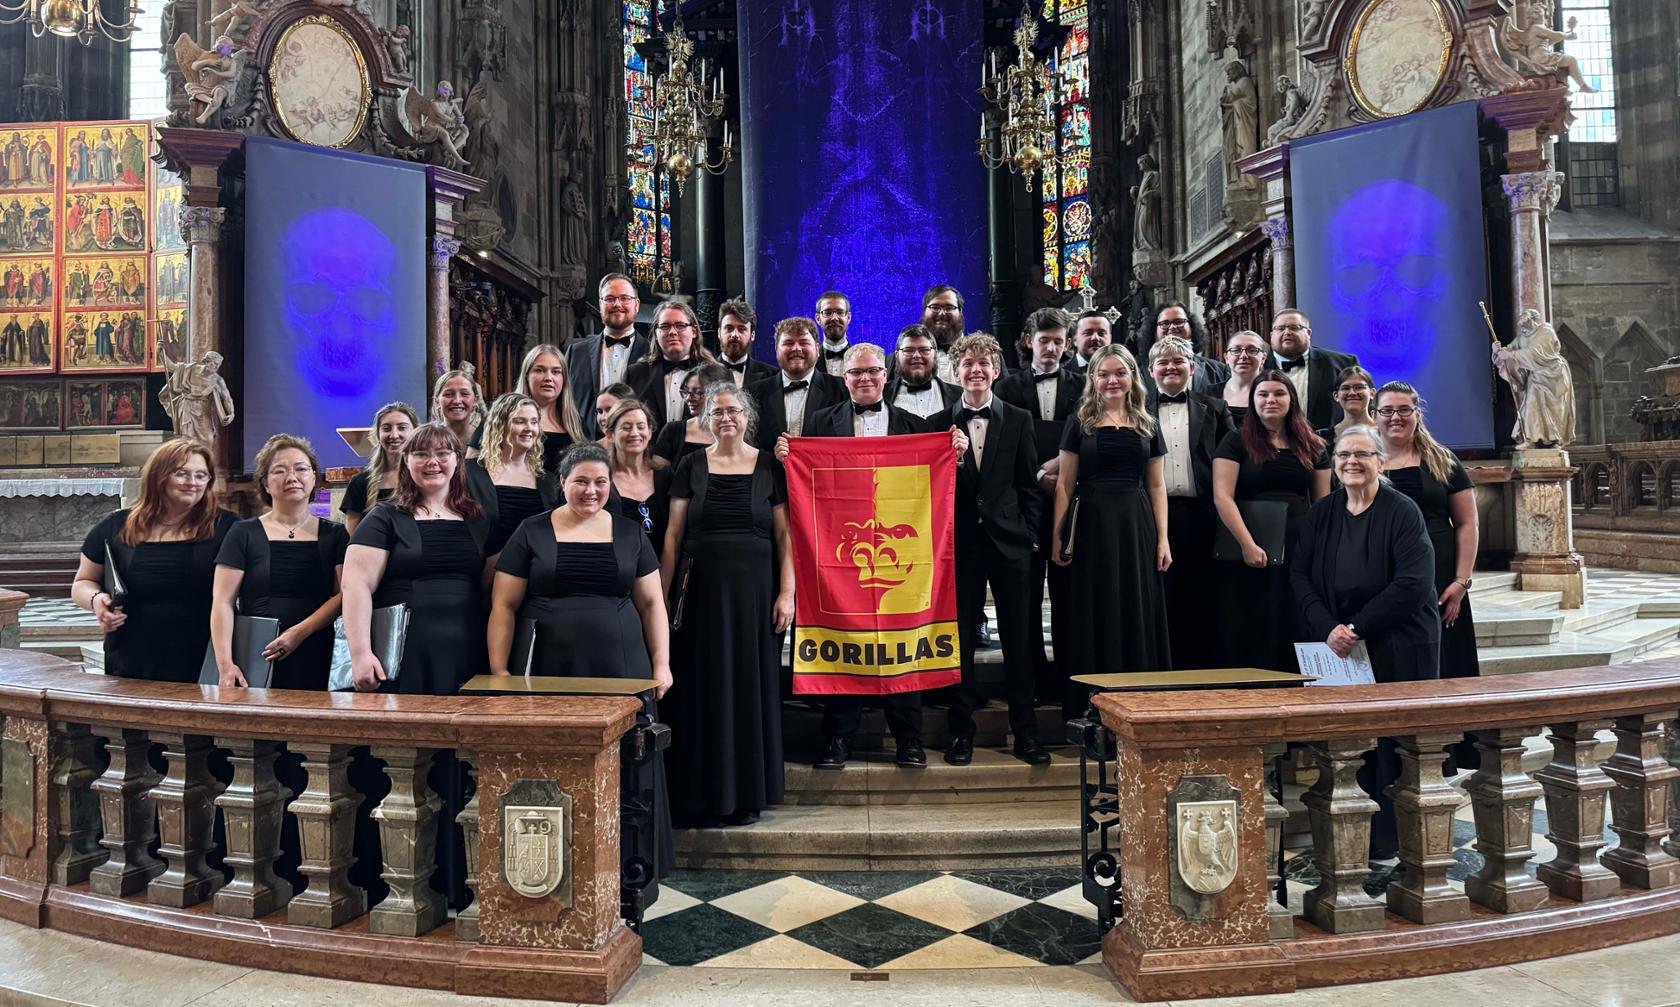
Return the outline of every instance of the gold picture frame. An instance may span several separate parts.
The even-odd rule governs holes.
[[[1373,0],[1359,14],[1350,37],[1344,63],[1344,70],[1352,92],[1361,109],[1376,118],[1392,118],[1412,113],[1424,108],[1439,91],[1446,79],[1454,42],[1451,23],[1440,0]],[[1418,96],[1403,107],[1391,107],[1376,99],[1370,89],[1371,82],[1361,80],[1360,67],[1361,46],[1374,15],[1392,5],[1397,3],[1409,12],[1423,9],[1432,13],[1439,36],[1439,55],[1433,68],[1434,74],[1427,87],[1418,92]]]
[[[374,95],[366,59],[354,36],[337,19],[325,14],[314,14],[297,19],[283,29],[275,44],[268,66],[268,84],[270,101],[282,129],[291,139],[317,146],[341,150],[353,143],[363,130]],[[325,65],[324,61],[342,53],[336,43],[347,49],[354,67],[354,83],[359,89],[355,102],[355,113],[347,129],[342,128],[323,134],[319,122],[306,122],[303,107],[294,107],[291,99],[300,98],[316,113],[331,116],[340,109],[321,107],[320,94],[294,95],[289,93],[292,82],[306,82],[326,91],[347,86],[336,75],[324,83],[309,75],[308,69]]]

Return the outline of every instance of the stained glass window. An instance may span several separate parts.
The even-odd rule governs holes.
[[[652,287],[671,257],[671,226],[669,180],[656,167],[652,141],[654,100],[652,70],[635,47],[652,37],[656,3],[663,8],[663,0],[624,0],[622,20],[626,110],[627,180],[631,198],[631,215],[626,236],[626,248],[630,273],[640,286]]]
[[[1090,268],[1090,242],[1093,216],[1088,197],[1091,136],[1089,9],[1085,0],[1045,0],[1044,17],[1070,29],[1050,59],[1060,81],[1059,92],[1055,97],[1059,170],[1044,177],[1042,196],[1044,207],[1044,280],[1049,285],[1063,291],[1077,290],[1085,281]]]

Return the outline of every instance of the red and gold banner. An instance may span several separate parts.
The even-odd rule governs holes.
[[[793,653],[793,691],[797,694],[877,695],[943,687],[960,682],[953,557],[953,492],[956,461],[948,433],[878,438],[794,438],[786,463],[790,520],[795,560],[797,609]]]

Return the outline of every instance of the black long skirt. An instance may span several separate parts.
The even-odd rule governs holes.
[[[683,548],[693,562],[687,586],[683,624],[671,639],[674,684],[663,705],[673,733],[669,791],[672,808],[681,817],[727,816],[767,808],[784,800],[783,749],[776,635],[773,631],[773,547],[771,541],[751,534],[701,535],[689,536]]]
[[[1071,617],[1060,621],[1056,642],[1058,667],[1070,676],[1171,669],[1170,635],[1162,576],[1156,568],[1158,539],[1151,502],[1142,490],[1104,490],[1086,486],[1079,490],[1079,508],[1067,603],[1072,608]]]
[[[305,638],[290,655],[274,663],[270,681],[270,688],[296,690],[323,691],[327,689],[335,636],[330,626]],[[293,597],[271,597],[264,600],[259,613],[253,610],[253,614],[276,618],[282,632],[305,620],[321,606],[318,599]]]
[[[1443,624],[1440,645],[1440,678],[1478,677],[1479,671],[1475,629],[1470,600],[1468,594],[1461,602],[1459,617],[1451,627]],[[1435,558],[1435,589],[1438,596],[1456,577],[1457,555],[1456,537],[1452,529],[1430,532]]]

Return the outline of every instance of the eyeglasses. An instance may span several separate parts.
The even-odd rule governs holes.
[[[1229,347],[1225,350],[1226,356],[1249,357],[1259,357],[1264,355],[1266,351],[1262,348],[1242,346]]]
[[[649,509],[646,502],[640,502],[637,507],[638,511],[644,531],[651,532],[653,528],[653,523],[651,518]]]
[[[171,474],[171,478],[179,482],[208,483],[211,478],[209,471],[182,469],[174,470]]]
[[[639,298],[634,295],[614,295],[601,298],[602,304],[627,304],[636,302]]]
[[[897,351],[904,356],[931,356],[934,352],[933,347],[921,346],[904,346]]]
[[[1336,461],[1341,462],[1345,462],[1350,460],[1367,461],[1379,457],[1377,452],[1371,451],[1336,451],[1333,456]]]
[[[455,456],[456,452],[451,449],[442,449],[436,451],[426,452],[412,451],[408,453],[408,457],[421,462],[432,461],[442,464]]]
[[[1360,383],[1344,384],[1337,389],[1338,393],[1369,392],[1371,388],[1370,384]]]
[[[1395,417],[1408,418],[1415,414],[1418,411],[1414,406],[1389,406],[1378,408],[1374,410],[1376,414],[1385,418]]]
[[[734,407],[732,408],[715,408],[710,411],[709,415],[713,420],[726,419],[737,419],[746,414],[744,408]]]
[[[313,474],[313,468],[307,464],[300,464],[291,467],[279,466],[272,467],[266,472],[269,478],[291,475],[303,476]]]
[[[689,331],[695,327],[687,322],[682,323],[662,323],[655,326],[656,331],[663,334],[667,333]]]
[[[1156,324],[1158,328],[1166,328],[1189,327],[1190,323],[1188,319],[1159,319]]]
[[[1301,333],[1309,330],[1309,326],[1298,324],[1287,324],[1285,325],[1275,325],[1272,330],[1273,332],[1288,333]]]
[[[684,388],[681,393],[685,399],[690,399],[703,398],[705,389],[702,385],[702,387]]]
[[[886,370],[884,367],[871,367],[867,368],[851,368],[844,371],[847,377],[861,378],[866,377],[877,377],[885,374]]]
[[[960,307],[956,305],[940,304],[929,304],[924,306],[926,311],[937,313],[955,313],[961,311]]]

